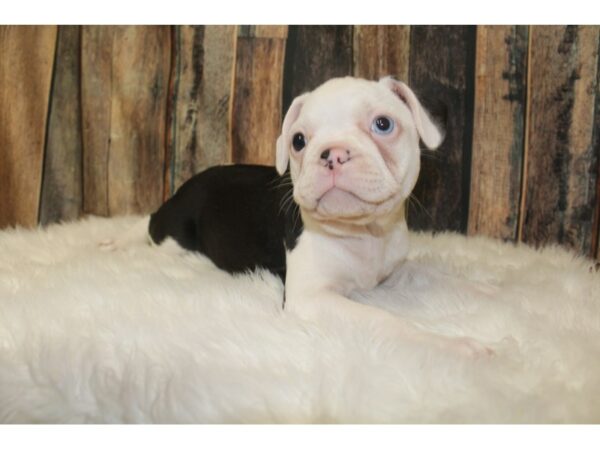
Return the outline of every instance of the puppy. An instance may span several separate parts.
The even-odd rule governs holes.
[[[376,82],[348,77],[329,80],[311,92],[299,96],[292,103],[284,119],[281,134],[276,143],[276,169],[258,166],[223,166],[210,169],[190,179],[150,218],[149,231],[152,241],[158,244],[170,236],[185,248],[204,253],[220,268],[235,272],[264,267],[280,275],[285,281],[285,309],[310,320],[326,315],[334,315],[348,320],[375,325],[393,337],[409,338],[471,354],[489,353],[488,349],[472,339],[443,337],[422,331],[386,311],[350,300],[348,296],[353,290],[374,288],[400,267],[408,252],[408,235],[404,204],[417,180],[420,166],[420,139],[430,150],[438,147],[444,137],[408,86],[389,77]]]

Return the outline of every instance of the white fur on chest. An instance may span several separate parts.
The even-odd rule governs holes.
[[[287,256],[287,271],[286,288],[293,290],[305,290],[325,287],[346,295],[356,289],[369,289],[375,287],[392,272],[405,257],[408,250],[408,235],[406,223],[402,221],[386,232],[379,235],[374,234],[367,226],[358,233],[348,236],[338,236],[308,229],[301,235],[295,248]]]

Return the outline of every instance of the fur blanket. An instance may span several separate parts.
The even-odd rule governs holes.
[[[600,274],[590,269],[591,262],[554,247],[540,251],[488,239],[448,234],[413,234],[410,258],[392,279],[372,292],[356,293],[355,300],[381,306],[439,334],[472,336],[494,348],[495,356],[474,359],[444,353],[416,342],[389,341],[377,328],[358,327],[332,317],[321,323],[307,322],[281,311],[282,283],[265,271],[233,277],[215,268],[206,258],[181,250],[171,242],[157,248],[139,243],[116,251],[103,251],[97,244],[130,228],[139,217],[108,219],[93,218],[40,230],[13,230],[0,232],[0,422],[86,422],[235,423],[260,422],[410,423],[468,422],[600,422]]]

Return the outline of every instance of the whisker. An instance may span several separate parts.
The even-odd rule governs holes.
[[[428,216],[431,221],[435,221],[432,215],[431,214],[417,198],[417,197],[412,194],[410,194],[408,198],[408,200],[410,205],[411,200],[415,202],[412,204],[415,204]]]
[[[286,192],[282,198],[280,202],[279,214],[280,213],[287,213],[287,205],[289,204],[290,200],[293,200],[293,191],[291,190],[287,192]]]
[[[434,161],[442,161],[443,159],[443,155],[442,155],[438,152],[428,151],[424,150],[426,151],[421,151],[421,156],[425,159],[426,159]]]
[[[289,194],[283,203],[283,207],[285,211],[284,214],[288,214],[291,207],[291,206],[295,204],[293,198],[293,193]]]

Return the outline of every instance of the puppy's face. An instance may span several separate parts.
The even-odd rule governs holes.
[[[430,148],[436,148],[442,140],[442,136],[410,89],[402,83],[388,77],[376,82],[347,77],[330,80],[311,92],[295,99],[284,119],[282,133],[277,142],[277,171],[284,173],[289,162],[294,189],[294,198],[303,211],[318,220],[354,223],[368,223],[399,208],[410,193],[417,179],[420,165],[419,137]]]

